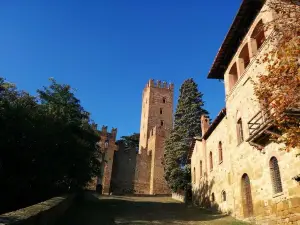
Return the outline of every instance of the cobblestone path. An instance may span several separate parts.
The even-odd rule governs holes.
[[[173,200],[167,197],[143,197],[109,196],[98,196],[90,194],[85,200],[73,205],[60,220],[57,225],[111,225],[115,224],[128,225],[164,224],[169,225],[175,224],[194,225],[243,225],[246,224],[235,220],[231,217],[222,215],[214,214],[194,207],[190,207],[186,205]]]

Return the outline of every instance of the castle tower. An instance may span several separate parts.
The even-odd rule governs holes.
[[[102,163],[101,175],[103,176],[98,179],[98,184],[102,182],[102,193],[104,194],[108,194],[111,192],[110,188],[112,172],[112,168],[114,156],[114,153],[117,149],[116,141],[117,129],[113,127],[110,134],[107,130],[107,126],[103,126],[101,131],[100,132],[100,148],[102,152],[104,155],[104,160]]]
[[[140,133],[139,154],[137,157],[136,174],[135,183],[134,187],[136,192],[140,194],[169,194],[170,191],[164,178],[164,167],[162,163],[164,154],[164,142],[171,130],[173,125],[173,97],[174,85],[159,81],[155,82],[150,79],[143,91],[142,104],[142,109]]]
[[[150,79],[143,91],[142,104],[142,109],[140,130],[140,134],[139,153],[143,152],[143,149],[147,149],[148,144],[148,140],[151,134],[152,129],[156,126],[165,128],[168,133],[171,130],[173,125],[173,100],[174,84],[169,84],[160,81],[154,82],[155,81]]]

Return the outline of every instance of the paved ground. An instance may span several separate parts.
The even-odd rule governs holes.
[[[105,196],[98,197],[94,195],[89,195],[85,201],[73,205],[61,219],[57,225],[111,225],[116,224],[129,225],[166,224],[170,225],[174,224],[197,225],[244,225],[244,223],[239,222],[228,216],[213,214],[203,210],[194,207],[190,207],[166,197],[131,197]]]

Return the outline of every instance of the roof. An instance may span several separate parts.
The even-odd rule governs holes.
[[[224,74],[229,64],[236,52],[241,42],[244,38],[250,27],[252,23],[261,9],[265,2],[265,0],[243,0],[241,5],[235,18],[219,50],[210,70],[207,78],[214,79],[224,79]]]
[[[212,123],[202,137],[196,136],[198,137],[194,137],[190,146],[190,148],[188,154],[187,159],[190,160],[193,153],[194,148],[196,141],[202,141],[203,139],[206,140],[211,134],[214,130],[216,128],[226,115],[226,108],[223,108],[219,113],[215,120]]]

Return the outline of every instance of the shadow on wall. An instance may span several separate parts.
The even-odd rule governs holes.
[[[134,180],[135,176],[137,155],[136,153],[136,149],[134,148],[126,148],[125,144],[121,142],[117,145],[119,146],[119,150],[114,152],[114,160],[112,170],[112,174],[110,188],[110,192],[111,192],[116,195],[131,194],[133,193]]]
[[[204,181],[202,181],[198,189],[194,190],[193,191],[193,203],[198,206],[205,208],[209,208],[213,211],[219,211],[219,205],[216,203],[215,198],[215,193],[212,192],[212,188],[215,182],[214,179],[207,181],[206,176],[200,179],[204,179]]]

